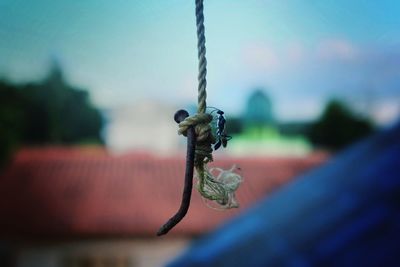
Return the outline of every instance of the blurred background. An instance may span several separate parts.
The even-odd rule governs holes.
[[[227,119],[227,133],[233,137],[226,148],[216,151],[213,166],[229,168],[236,163],[245,180],[237,194],[241,208],[220,212],[208,209],[197,192],[193,194],[192,205],[186,218],[164,238],[155,237],[156,230],[178,209],[183,182],[186,139],[178,135],[173,116],[177,109],[184,108],[194,114],[197,100],[197,57],[194,1],[52,1],[0,0],[0,266],[163,266],[191,247],[191,241],[198,240],[236,218],[247,215],[246,211],[276,195],[291,195],[283,188],[313,180],[301,175],[330,164],[350,151],[360,151],[360,144],[366,142],[381,149],[363,150],[364,156],[372,155],[391,160],[399,155],[398,143],[384,135],[398,128],[400,108],[400,5],[396,0],[373,1],[204,1],[208,71],[207,104],[224,111]],[[358,174],[341,165],[319,172],[320,181],[340,169],[340,176],[350,179]],[[291,265],[286,262],[291,256],[285,254],[276,266],[327,266],[325,261],[311,261],[310,265]],[[381,165],[377,169],[387,172],[385,177],[398,178],[398,165]],[[387,146],[395,149],[388,155]],[[366,165],[376,162],[364,159]]]

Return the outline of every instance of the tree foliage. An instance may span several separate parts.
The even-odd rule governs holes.
[[[311,141],[315,144],[321,146],[331,149],[336,150],[340,149],[365,136],[372,132],[373,128],[372,123],[368,120],[357,115],[352,112],[342,103],[336,100],[332,100],[327,105],[322,115],[311,127],[309,136]]]
[[[67,84],[64,80],[61,70],[58,65],[54,65],[48,77],[44,80],[38,83],[32,83],[21,85],[17,85],[3,81],[0,82],[0,143],[1,147],[0,151],[0,163],[3,162],[14,149],[21,145],[56,144],[73,144],[86,142],[101,143],[101,138],[100,133],[102,126],[102,118],[100,112],[90,103],[88,93],[83,90],[75,88]]]
[[[4,81],[0,81],[0,165],[18,145],[23,137],[24,127],[26,119],[26,115],[24,112],[23,98],[19,91],[13,86],[9,84]]]

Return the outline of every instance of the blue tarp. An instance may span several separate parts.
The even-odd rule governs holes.
[[[296,179],[274,194],[267,197],[256,205],[214,231],[196,241],[181,255],[169,264],[168,267],[199,266],[298,266],[400,266],[400,123],[390,129],[381,132],[351,147],[338,155],[328,163]]]

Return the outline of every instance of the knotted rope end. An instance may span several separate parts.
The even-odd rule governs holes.
[[[201,165],[205,164],[213,160],[212,153],[213,151],[212,146],[215,142],[215,138],[212,133],[211,125],[210,124],[213,118],[211,114],[205,113],[199,113],[188,117],[183,121],[179,123],[178,134],[186,136],[186,133],[189,127],[194,127],[196,134],[196,139],[195,162],[195,166],[201,167]]]

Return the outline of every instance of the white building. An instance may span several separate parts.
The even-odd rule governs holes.
[[[107,148],[112,152],[117,153],[123,153],[131,151],[146,151],[164,154],[176,153],[180,149],[185,147],[185,139],[177,135],[178,126],[173,117],[178,108],[167,104],[148,100],[139,102],[128,106],[116,108],[107,112],[108,121],[104,135]]]

